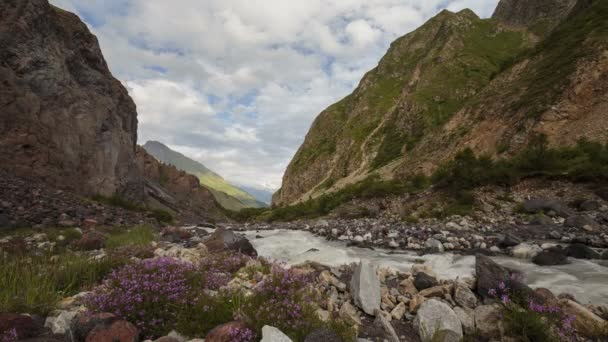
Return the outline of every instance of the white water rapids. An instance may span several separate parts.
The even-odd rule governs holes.
[[[414,263],[425,263],[431,265],[438,277],[442,279],[452,279],[474,275],[475,256],[462,256],[449,253],[432,255],[419,256],[412,252],[397,252],[379,249],[375,250],[347,247],[345,243],[336,241],[327,241],[323,238],[304,231],[282,230],[256,231],[245,232],[245,236],[249,239],[260,255],[278,261],[283,261],[289,264],[296,264],[308,261],[313,261],[330,266],[336,266],[365,260],[381,266],[388,266],[401,271],[409,271]],[[556,294],[563,293],[569,293],[575,296],[580,303],[608,304],[608,264],[604,261],[595,262],[570,258],[571,263],[567,265],[550,267],[544,266],[537,266],[529,261],[504,257],[497,257],[493,259],[504,266],[522,271],[525,275],[525,282],[533,288],[544,287],[549,289]],[[257,235],[264,237],[255,239]]]

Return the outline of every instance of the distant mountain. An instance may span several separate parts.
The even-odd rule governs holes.
[[[253,187],[242,185],[238,186],[246,192],[252,195],[259,201],[264,203],[268,205],[271,203],[274,191],[267,189],[261,189]]]
[[[178,169],[194,175],[200,179],[201,185],[209,188],[220,205],[226,209],[238,211],[244,208],[257,208],[267,206],[266,204],[259,201],[255,197],[243,190],[229,183],[216,173],[212,171],[202,164],[178,152],[172,150],[162,143],[155,141],[148,141],[143,146],[146,151],[161,162],[175,166]]]

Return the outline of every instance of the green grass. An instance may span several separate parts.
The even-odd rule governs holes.
[[[99,261],[90,260],[88,256],[71,253],[64,253],[57,256],[43,255],[0,255],[0,312],[24,312],[45,315],[54,309],[57,302],[64,297],[74,295],[84,289],[88,289],[97,284],[113,269],[123,264],[122,260],[106,258]]]
[[[125,246],[141,246],[139,247],[149,246],[151,242],[155,240],[157,236],[157,234],[154,229],[150,227],[145,225],[140,225],[142,226],[137,226],[125,231],[117,232],[111,234],[106,241],[106,248],[110,249],[114,249]]]
[[[130,211],[134,211],[143,212],[147,209],[143,206],[125,199],[117,195],[115,195],[108,197],[100,195],[95,195],[92,199],[95,201],[112,206],[119,207]]]

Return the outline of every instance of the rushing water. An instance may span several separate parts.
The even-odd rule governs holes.
[[[474,275],[475,258],[471,256],[462,256],[449,253],[432,255],[419,256],[412,252],[396,252],[379,249],[375,250],[347,247],[345,243],[336,241],[329,241],[305,231],[279,230],[270,231],[249,232],[245,234],[261,256],[293,264],[297,264],[306,261],[314,261],[331,266],[337,266],[363,260],[369,261],[378,265],[387,266],[403,271],[409,271],[413,263],[425,263],[431,265],[439,278],[444,279],[452,279]],[[581,303],[608,304],[608,265],[582,260],[571,259],[571,264],[553,267],[544,267],[538,266],[528,261],[504,257],[496,257],[496,261],[505,266],[522,271],[526,275],[525,282],[532,287],[545,287],[557,294],[562,293],[569,293],[574,295]],[[257,234],[264,238],[256,238]]]

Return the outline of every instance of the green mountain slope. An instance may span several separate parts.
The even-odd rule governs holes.
[[[164,163],[173,165],[177,168],[198,177],[202,185],[209,188],[220,205],[227,209],[237,211],[246,208],[257,208],[266,206],[265,204],[256,200],[254,196],[244,191],[229,183],[216,173],[212,171],[200,163],[189,158],[178,152],[172,150],[162,143],[154,141],[148,141],[143,146],[146,151],[160,161]]]
[[[285,205],[339,190],[373,175],[386,179],[403,179],[415,173],[430,174],[442,163],[468,146],[478,153],[495,154],[515,154],[535,133],[546,133],[552,145],[572,145],[581,137],[597,140],[605,139],[607,134],[606,99],[608,57],[606,50],[607,1],[598,0],[553,0],[533,0],[527,1],[501,0],[495,18],[481,19],[468,9],[455,13],[443,11],[416,30],[396,40],[376,68],[367,73],[353,93],[328,108],[318,116],[285,173],[282,187],[273,198],[273,204]]]

